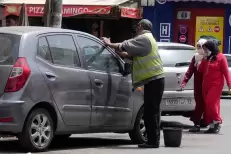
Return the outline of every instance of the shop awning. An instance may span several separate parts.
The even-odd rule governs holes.
[[[98,6],[96,5],[105,6],[112,6],[121,4],[126,2],[129,0],[63,0],[63,5],[86,5],[91,6],[93,5]],[[0,3],[5,4],[23,4],[21,3],[30,4],[45,4],[45,1],[47,0],[0,0]]]
[[[129,0],[63,0],[63,17],[68,17],[75,16],[81,14],[91,14],[106,15],[110,14],[113,7],[122,5],[125,3],[131,1]],[[45,0],[0,0],[0,4],[6,5],[5,6],[5,15],[13,14],[18,15],[20,11],[21,7],[21,4],[25,3],[27,8],[27,12],[28,16],[42,16],[44,11],[44,8]],[[121,15],[122,17],[135,18],[140,18],[140,12],[138,8],[121,7],[121,13],[122,12]]]
[[[200,2],[209,2],[220,3],[227,4],[231,4],[231,0],[166,0],[168,1],[181,2],[179,1],[186,2],[191,2],[189,1],[193,2],[197,2],[195,1]]]

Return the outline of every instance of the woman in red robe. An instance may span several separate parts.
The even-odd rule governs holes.
[[[210,125],[209,129],[204,133],[219,133],[220,129],[220,124],[222,123],[222,119],[220,115],[220,99],[224,85],[224,78],[225,78],[230,91],[231,85],[231,79],[228,67],[228,65],[226,57],[221,53],[220,53],[218,48],[216,44],[212,41],[207,41],[203,46],[205,58],[202,61],[199,67],[199,72],[201,72],[203,77],[203,81],[202,85],[203,95],[205,103],[205,105],[204,120],[206,124]]]
[[[197,43],[197,52],[194,57],[193,57],[189,67],[185,75],[184,79],[182,83],[182,87],[183,89],[194,74],[194,96],[196,104],[194,112],[190,119],[194,123],[194,127],[189,130],[191,132],[199,132],[200,130],[201,119],[204,112],[204,102],[202,92],[202,75],[198,70],[198,68],[203,58],[203,52],[202,45],[208,41],[204,39],[200,39]]]

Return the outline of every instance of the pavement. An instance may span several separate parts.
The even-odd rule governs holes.
[[[223,99],[221,105],[221,111],[223,119],[223,123],[222,128],[220,134],[214,135],[203,134],[203,132],[197,134],[193,134],[189,133],[187,129],[184,130],[181,147],[179,148],[168,148],[164,147],[163,136],[161,139],[161,147],[158,149],[139,149],[136,145],[132,144],[127,134],[102,133],[98,134],[91,134],[73,135],[65,141],[57,141],[52,144],[50,149],[46,152],[40,154],[145,154],[170,154],[168,153],[175,154],[231,154],[230,150],[231,126],[231,100]],[[0,154],[16,154],[23,153],[18,143],[16,138],[0,138]],[[162,120],[166,121],[172,124],[178,124],[187,126],[193,124],[186,118],[173,116],[171,117],[162,117]]]

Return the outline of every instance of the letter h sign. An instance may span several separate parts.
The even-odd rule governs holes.
[[[169,23],[160,23],[160,37],[170,38],[170,32],[171,24]]]

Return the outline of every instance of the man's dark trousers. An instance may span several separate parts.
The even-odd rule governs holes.
[[[154,145],[158,147],[160,143],[160,106],[164,90],[165,80],[166,79],[163,78],[159,79],[153,80],[148,83],[144,85],[144,121],[146,129],[148,142],[149,145]]]

